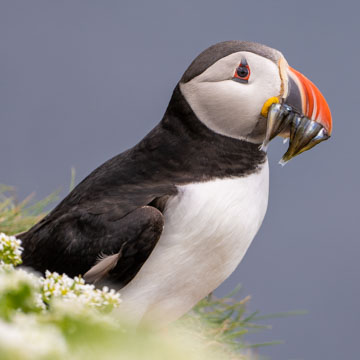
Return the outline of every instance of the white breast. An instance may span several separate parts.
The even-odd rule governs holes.
[[[130,307],[138,318],[160,315],[163,322],[172,321],[187,312],[200,300],[216,288],[232,273],[240,262],[261,225],[266,211],[268,199],[268,163],[266,162],[257,173],[245,177],[221,179],[181,186],[177,195],[168,200],[164,214],[165,218],[165,228],[154,250],[137,275],[121,292],[124,302],[124,307]]]

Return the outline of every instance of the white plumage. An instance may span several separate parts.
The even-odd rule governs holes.
[[[235,269],[242,259],[262,223],[267,207],[269,174],[267,160],[257,172],[248,176],[236,178],[218,179],[206,182],[185,185],[178,188],[178,194],[168,200],[164,214],[165,218],[165,228],[154,250],[134,279],[120,291],[124,301],[123,309],[129,308],[138,320],[142,318],[156,318],[163,323],[174,320],[189,310],[200,300],[221,284]]]

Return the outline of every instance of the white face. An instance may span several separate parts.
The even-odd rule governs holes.
[[[270,97],[281,97],[282,83],[279,66],[272,61],[268,59],[250,52],[242,51],[230,55],[221,59],[208,68],[204,72],[187,83],[180,83],[180,88],[185,98],[199,119],[210,129],[220,134],[235,138],[243,139],[255,143],[261,143],[264,139],[266,128],[266,119],[260,115],[264,104]],[[244,58],[247,62],[250,70],[250,76],[247,83],[238,82],[233,80],[236,69]]]

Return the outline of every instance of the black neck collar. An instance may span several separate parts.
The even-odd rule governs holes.
[[[258,171],[259,165],[265,162],[266,154],[259,150],[259,145],[218,134],[208,128],[199,120],[182,94],[178,84],[174,91],[164,116],[160,124],[149,133],[138,145],[135,149],[148,153],[150,150],[153,159],[166,167],[166,173],[171,177],[181,174],[180,178],[192,179],[193,181],[234,176],[243,176]]]

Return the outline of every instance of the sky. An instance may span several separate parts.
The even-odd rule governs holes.
[[[191,61],[205,48],[219,41],[236,39],[260,42],[280,50],[291,66],[302,72],[317,85],[329,103],[333,117],[333,134],[330,140],[303,154],[282,167],[277,164],[286,149],[279,139],[272,141],[269,151],[270,175],[270,195],[268,211],[263,224],[244,259],[232,276],[216,292],[222,296],[241,282],[242,291],[238,298],[250,294],[249,310],[268,314],[292,310],[307,310],[308,314],[264,321],[272,325],[272,329],[252,336],[253,341],[283,340],[284,344],[262,349],[260,353],[277,360],[324,359],[358,358],[360,275],[359,207],[359,183],[358,136],[360,128],[358,117],[359,91],[359,3],[355,1],[265,0],[254,1],[168,0],[139,1],[51,0],[0,0],[0,183],[16,186],[20,200],[34,191],[38,200],[59,188],[65,196],[69,188],[72,166],[76,169],[77,182],[106,160],[136,144],[160,121],[176,84]]]

